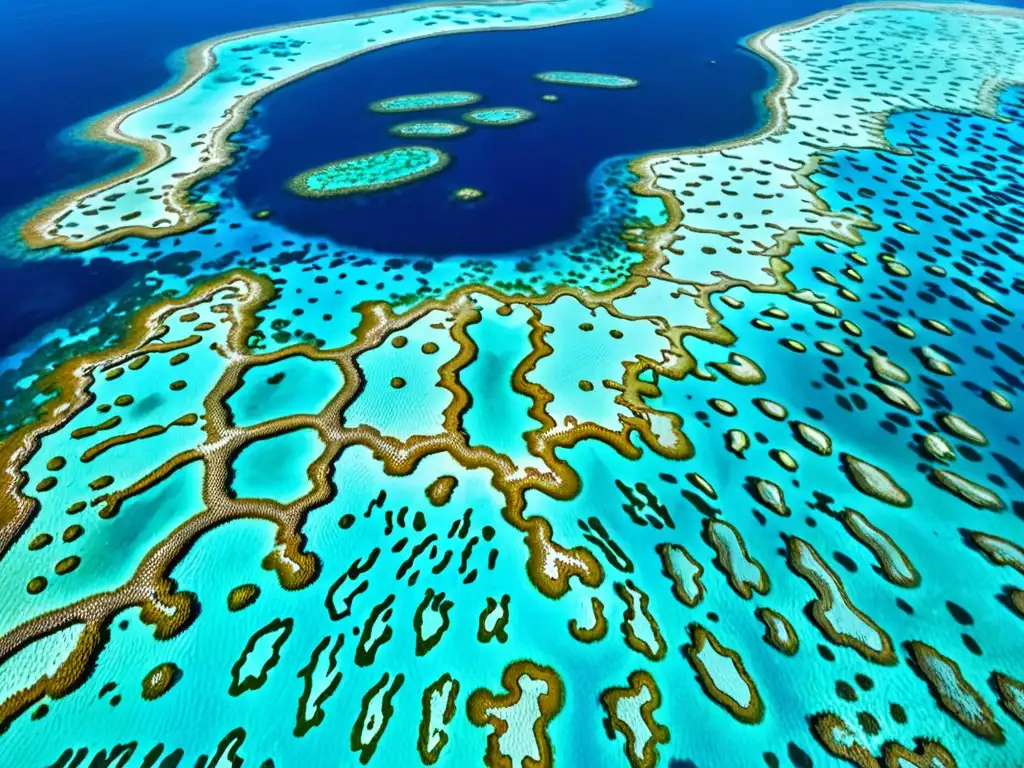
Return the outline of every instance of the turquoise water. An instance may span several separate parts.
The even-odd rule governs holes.
[[[306,469],[323,451],[323,446],[317,434],[311,430],[300,430],[250,444],[239,454],[233,465],[232,489],[239,497],[275,499],[285,503],[301,497],[313,489],[313,485],[306,476]]]
[[[395,125],[389,131],[394,135],[405,138],[423,137],[428,138],[444,138],[462,135],[468,131],[467,126],[439,121],[416,121]]]
[[[298,194],[306,194],[312,196],[326,196],[384,189],[399,184],[442,170],[448,162],[448,155],[428,147],[402,147],[372,155],[344,160],[306,172],[290,182],[290,187]]]
[[[450,91],[421,94],[415,94],[385,98],[375,102],[371,106],[371,110],[383,112],[403,112],[464,106],[480,101],[481,95],[463,91]]]
[[[492,108],[479,109],[468,112],[463,116],[464,120],[473,124],[501,126],[512,126],[533,119],[534,114],[527,109],[512,107],[490,107]]]
[[[584,86],[588,87],[621,88],[635,87],[638,83],[635,79],[616,75],[595,73],[564,71],[541,72],[536,76],[541,81],[555,84]]]
[[[305,408],[310,415],[323,409],[343,386],[343,374],[333,363],[296,356],[250,370],[242,380],[240,389],[226,401],[231,414],[233,423],[242,427],[294,415]]]
[[[781,85],[786,118],[737,143],[608,160],[590,178],[591,213],[572,239],[499,257],[401,257],[303,237],[237,202],[226,171],[202,183],[214,217],[167,237],[126,231],[118,197],[90,226],[125,237],[98,250],[124,264],[145,263],[157,251],[195,253],[172,295],[137,317],[123,348],[98,351],[61,372],[57,409],[4,463],[15,482],[5,498],[0,566],[0,765],[161,764],[292,764],[676,766],[898,764],[902,748],[941,765],[1015,765],[1024,760],[1020,644],[1024,606],[1024,474],[1017,463],[1022,382],[1020,233],[1024,128],[1024,20],[1008,11],[863,8],[763,34],[753,46],[800,76]],[[479,23],[597,22],[614,30],[614,3],[574,1],[503,6]],[[169,689],[143,697],[143,683],[160,664],[173,664]],[[478,23],[441,8],[417,22]],[[371,37],[383,19],[338,22]]]

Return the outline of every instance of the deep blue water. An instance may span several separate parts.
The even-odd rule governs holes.
[[[0,150],[4,163],[4,178],[17,182],[0,184],[0,221],[36,199],[55,194],[113,172],[132,162],[133,152],[104,145],[64,141],[71,127],[162,87],[173,75],[168,62],[175,51],[205,39],[247,28],[374,7],[374,0],[302,0],[301,6],[269,0],[228,0],[212,3],[196,0],[177,0],[172,5],[133,0],[99,0],[85,5],[54,0],[28,0],[15,3],[0,3],[0,49],[11,74],[0,97]],[[105,260],[86,265],[74,255],[44,266],[27,264],[0,238],[0,357],[38,328],[101,296],[120,288],[139,271]]]
[[[295,230],[369,248],[412,254],[503,253],[544,244],[571,235],[588,208],[586,178],[599,162],[611,156],[641,154],[654,149],[710,143],[754,130],[763,117],[758,95],[774,78],[769,66],[737,45],[738,40],[771,25],[833,6],[830,0],[806,0],[771,4],[734,0],[714,5],[657,0],[649,10],[624,18],[534,30],[445,36],[399,45],[357,58],[269,95],[252,125],[270,137],[269,149],[247,164],[234,189],[251,209],[272,208],[280,221]],[[404,143],[388,134],[389,126],[419,117],[458,120],[464,109],[385,115],[370,113],[367,103],[395,94],[450,89],[471,90],[485,95],[485,104],[520,106],[536,111],[537,120],[510,128],[478,128],[456,139],[404,141],[436,146],[454,155],[454,166],[426,180],[370,195],[314,200],[299,197],[284,189],[285,180],[310,167]],[[533,80],[534,73],[551,69],[605,72],[638,78],[640,87],[621,91],[550,85]],[[472,206],[450,200],[451,192],[463,186],[482,188],[488,197]],[[558,94],[558,103],[542,102],[545,93]]]
[[[22,262],[6,259],[0,260],[0,355],[4,350],[4,340],[12,342],[27,335],[33,330],[92,300],[99,298],[143,271],[138,267],[101,258],[86,264],[77,259],[52,259]]]
[[[737,42],[757,30],[836,5],[835,0],[721,0],[713,4],[655,0],[653,9],[629,18],[531,31],[459,35],[407,44],[369,54],[280,90],[264,101],[254,125],[272,138],[267,152],[253,157],[237,181],[237,193],[253,208],[273,207],[281,220],[301,232],[333,237],[352,244],[402,252],[498,252],[545,243],[571,233],[586,210],[585,180],[598,162],[610,156],[710,142],[751,131],[761,119],[757,95],[771,81],[767,66],[738,47]],[[113,172],[132,160],[126,150],[64,141],[69,128],[163,86],[170,77],[170,54],[192,43],[240,29],[379,7],[379,0],[219,0],[177,0],[173,5],[124,0],[100,0],[86,5],[48,0],[0,4],[0,47],[11,76],[5,81],[0,136],[6,178],[18,182],[0,185],[0,219],[35,200]],[[386,129],[401,118],[367,113],[366,102],[392,94],[438,88],[481,90],[490,102],[534,107],[540,119],[512,129],[477,129],[470,136],[446,142],[457,158],[451,170],[414,185],[363,198],[313,202],[288,196],[280,186],[286,178],[312,165],[394,144]],[[7,287],[0,301],[0,355],[41,325],[125,284],[134,272],[101,263],[87,267],[73,255],[46,269],[22,266],[9,245],[0,245],[0,268]],[[643,85],[628,92],[554,87],[532,81],[533,73],[550,68],[605,71],[637,77]],[[465,184],[487,190],[488,199],[472,206],[450,204],[447,193]],[[544,92],[559,92],[563,101],[551,105],[538,100]]]

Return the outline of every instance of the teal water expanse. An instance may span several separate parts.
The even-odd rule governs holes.
[[[714,144],[603,158],[585,184],[589,211],[569,238],[504,253],[391,253],[297,233],[273,210],[246,206],[233,185],[275,138],[238,107],[263,85],[270,87],[388,34],[415,34],[444,47],[431,27],[508,26],[507,35],[547,34],[546,24],[605,28],[641,21],[651,9],[620,0],[427,6],[259,32],[213,44],[231,53],[193,70],[191,85],[131,111],[118,128],[153,162],[35,209],[21,234],[32,259],[102,258],[150,276],[149,291],[113,292],[104,322],[66,329],[7,363],[17,394],[5,400],[0,553],[0,766],[312,765],[663,766],[1011,766],[1024,763],[1024,470],[1020,467],[1024,194],[1024,15],[1002,6],[872,4],[748,30],[747,46],[776,74],[760,129]],[[527,122],[437,140],[379,135],[385,163],[339,147],[328,167],[296,160],[292,174],[354,188],[344,197],[386,200],[411,243],[422,220],[404,213],[419,192],[472,160],[458,146],[480,133],[514,137],[544,124],[546,107],[572,109],[571,88],[614,102],[620,89],[569,84]],[[454,120],[467,111],[514,112],[487,92],[472,108],[403,112],[396,122]],[[420,146],[453,159],[429,178],[397,178]],[[328,217],[357,210],[295,195]]]

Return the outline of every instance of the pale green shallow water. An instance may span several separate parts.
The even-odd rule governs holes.
[[[305,173],[290,182],[291,188],[299,194],[317,197],[371,191],[401,184],[442,170],[448,162],[448,155],[428,147],[401,147],[382,152],[332,163]]]
[[[525,122],[533,118],[533,113],[526,109],[513,107],[491,107],[470,111],[464,115],[463,119],[472,124],[503,126],[510,126]]]
[[[966,531],[983,531],[1020,544],[1024,472],[1018,467],[1024,363],[1016,342],[1024,305],[1018,252],[1024,98],[1016,87],[1002,93],[998,121],[969,98],[990,75],[1024,79],[1024,28],[1019,18],[876,9],[828,22],[819,37],[786,33],[779,44],[807,75],[787,132],[750,146],[662,156],[655,167],[662,190],[680,200],[685,226],[666,241],[664,271],[612,303],[600,304],[599,290],[617,286],[642,256],[626,242],[666,220],[661,199],[632,197],[621,159],[594,173],[594,211],[576,239],[503,260],[452,258],[421,272],[384,254],[325,248],[227,205],[210,234],[183,233],[179,247],[202,249],[212,262],[249,239],[275,248],[247,265],[277,282],[247,355],[285,351],[301,337],[323,350],[363,344],[351,362],[362,383],[344,411],[311,428],[347,381],[338,363],[297,355],[251,367],[228,399],[227,442],[274,419],[296,417],[289,431],[248,444],[232,457],[231,490],[238,500],[294,501],[315,488],[307,471],[331,441],[361,430],[394,438],[380,451],[348,444],[332,463],[326,497],[298,520],[301,550],[315,555],[316,578],[302,589],[286,589],[267,562],[286,540],[258,504],[209,530],[175,561],[169,576],[202,607],[184,632],[159,642],[133,606],[111,617],[107,642],[81,687],[15,719],[0,739],[0,765],[51,765],[66,750],[88,750],[80,765],[118,744],[137,744],[127,765],[140,765],[156,745],[183,750],[182,766],[212,755],[231,732],[245,765],[358,765],[363,697],[387,675],[394,709],[369,763],[416,766],[423,691],[448,672],[460,687],[438,765],[480,765],[491,728],[471,724],[465,702],[476,688],[502,695],[501,673],[523,658],[559,673],[565,697],[546,730],[558,765],[628,766],[623,733],[605,731],[600,695],[640,669],[652,674],[662,697],[653,719],[671,732],[658,764],[733,765],[841,764],[811,733],[809,717],[834,712],[877,759],[891,742],[939,741],[964,765],[1015,765],[1024,755],[1023,726],[990,684],[995,671],[1020,679],[1022,617],[1008,603],[1009,590],[1024,589],[1024,573],[994,563],[964,541]],[[41,508],[0,563],[0,636],[36,615],[123,585],[177,526],[220,512],[204,482],[203,463],[223,447],[207,441],[210,391],[233,362],[228,332],[239,297],[225,293],[168,319],[164,344],[202,333],[182,363],[157,348],[143,367],[91,384],[94,400],[27,458],[25,491]],[[516,483],[552,470],[536,444],[546,419],[549,441],[583,423],[593,435],[546,458],[580,483],[569,499],[529,489],[525,515],[547,519],[558,546],[589,548],[602,570],[599,585],[574,577],[560,599],[544,597],[526,575],[529,551],[488,468],[460,465],[446,449],[454,380],[470,395],[458,422],[467,446],[488,446],[514,466]],[[706,694],[685,654],[695,622],[740,657],[765,709],[758,724],[743,723]],[[916,639],[954,661],[999,728],[1005,743],[986,741],[941,708],[908,659],[907,643]],[[793,536],[808,543],[841,583],[858,616],[833,591],[832,626],[879,649],[865,616],[893,642],[893,664],[880,664],[828,637],[807,609],[816,593],[785,554]],[[74,627],[32,644],[0,665],[0,701],[55,668],[77,635]],[[845,530],[838,513],[850,506],[893,539],[921,575],[911,589],[887,581],[875,555]],[[733,525],[770,585],[744,599],[706,533],[708,517]],[[676,599],[655,546],[682,545],[703,568],[704,598],[692,609]],[[843,471],[842,453],[884,468],[913,501],[899,507],[857,489]],[[435,647],[418,656],[416,614],[430,590],[452,600],[448,627]],[[694,454],[683,461],[660,455],[636,433],[617,451],[612,434],[650,422],[665,451],[671,417],[679,417]],[[183,450],[196,455],[107,519],[105,493],[126,488]],[[517,759],[530,752],[538,682],[530,680],[502,748]],[[1000,510],[979,509],[928,479],[942,466],[999,494]],[[801,230],[789,257],[791,290],[773,292],[764,252],[774,235]],[[886,152],[859,92],[888,105],[893,81],[915,77],[884,132],[886,141],[911,153]],[[754,610],[769,607],[790,621],[801,647],[790,657],[769,646]],[[706,647],[701,657],[721,693],[744,706],[748,690],[736,667]],[[883,398],[888,379],[870,369],[870,353],[906,368],[905,394],[921,407],[917,414]],[[141,680],[164,661],[175,664],[182,676],[162,698],[143,700]],[[826,98],[832,77],[861,82],[863,61],[844,47],[866,45],[878,84]],[[637,408],[621,383],[637,360],[662,366]],[[581,643],[568,632],[570,619],[589,626],[593,597],[603,603],[608,636]],[[731,353],[756,362],[765,380],[746,384],[722,373]],[[781,487],[791,515],[772,513],[752,489],[759,478]],[[232,696],[232,671],[251,641],[257,645],[243,668],[266,682]],[[101,441],[154,425],[168,429],[81,461]],[[798,420],[828,433],[832,450],[821,456],[795,437]],[[804,152],[818,154],[816,201],[794,178]],[[388,471],[414,441],[432,436],[440,442],[416,464]],[[508,596],[507,641],[485,636],[495,625],[480,618]],[[372,300],[393,299],[408,326],[374,335],[385,309]],[[755,583],[758,572],[726,537],[735,582]],[[940,432],[957,454],[948,465],[922,450],[922,438]],[[742,282],[697,303],[692,286],[716,281],[723,271]],[[459,480],[450,498],[435,506],[423,492],[442,476]],[[260,588],[254,605],[229,611],[228,594],[242,584]],[[664,648],[648,618],[630,615],[624,594],[645,595]],[[277,660],[259,632],[290,619]],[[583,287],[549,302],[523,303],[552,283]],[[948,429],[950,411],[984,432],[984,444]],[[528,4],[532,14],[584,13],[580,4]],[[415,302],[478,285],[421,316]],[[750,445],[740,457],[726,450],[728,429],[744,430]],[[122,423],[89,436],[71,433],[117,414]],[[930,50],[946,80],[936,85],[920,51]],[[511,386],[519,374],[544,407],[530,415],[531,396]],[[82,558],[74,572],[58,575],[54,565],[71,554]],[[787,412],[775,419],[753,401],[770,398]],[[708,319],[719,319],[734,337],[713,338]],[[366,183],[366,163],[337,184]],[[38,596],[25,590],[30,577],[49,580]],[[372,178],[392,182],[399,172],[386,164]],[[1015,410],[994,406],[989,391],[1001,392]],[[628,715],[643,743],[655,734]],[[323,714],[303,695],[308,677]],[[77,523],[85,533],[67,542],[63,532]],[[365,643],[385,638],[370,662]],[[189,413],[196,423],[167,426]],[[53,540],[31,550],[40,533]]]
[[[466,133],[469,129],[465,126],[439,121],[418,121],[414,122],[402,123],[391,128],[390,132],[394,135],[405,138],[445,138],[458,136]]]
[[[639,83],[634,79],[622,76],[597,73],[562,71],[550,71],[537,74],[537,79],[554,84],[609,88],[625,88],[634,87]]]
[[[372,110],[382,112],[405,112],[422,110],[465,106],[477,102],[481,98],[479,94],[462,91],[448,91],[392,97],[379,100],[371,105]]]

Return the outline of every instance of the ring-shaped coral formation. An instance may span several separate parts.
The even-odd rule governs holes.
[[[300,196],[314,198],[325,198],[351,194],[372,192],[399,186],[439,172],[449,165],[451,158],[447,153],[428,147],[411,146],[395,148],[322,165],[297,175],[287,183],[288,189]]]

